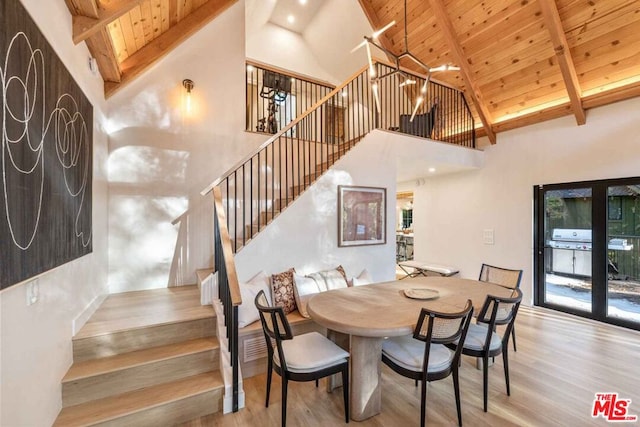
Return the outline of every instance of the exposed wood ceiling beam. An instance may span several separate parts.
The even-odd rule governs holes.
[[[86,39],[87,46],[92,56],[96,59],[100,73],[104,81],[119,82],[121,74],[120,69],[114,50],[111,39],[105,27],[100,27],[97,31]],[[97,19],[100,13],[96,0],[65,0],[68,8],[74,18],[78,16],[83,16]]]
[[[571,103],[567,101],[566,103],[551,107],[548,107],[541,110],[529,113],[507,120],[495,123],[493,126],[496,132],[501,132],[535,124],[543,121],[550,120],[566,116],[572,114]]]
[[[100,73],[104,81],[115,82],[121,82],[121,74],[119,64],[115,54],[111,38],[106,28],[102,28],[96,33],[89,37],[86,41],[87,46],[92,56],[96,59]]]
[[[574,114],[571,103],[571,101],[563,104],[541,110],[507,120],[496,123],[493,126],[497,133],[523,127]],[[640,82],[636,82],[625,86],[589,95],[583,98],[582,103],[585,109],[589,109],[611,104],[620,101],[636,97],[640,97]],[[477,137],[484,136],[479,128],[476,132]]]
[[[554,50],[557,57],[558,61],[574,114],[578,125],[582,125],[586,123],[586,118],[585,111],[582,105],[581,96],[581,90],[575,67],[571,56],[569,47],[558,10],[554,0],[539,0],[545,24],[550,35]]]
[[[492,144],[496,144],[496,135],[492,127],[490,111],[489,112],[477,85],[472,78],[472,74],[465,54],[458,40],[450,18],[446,10],[443,0],[429,0],[429,3],[436,19],[438,27],[442,30],[442,34],[451,52],[452,58],[455,62],[460,67],[460,71],[474,103],[475,103],[478,114],[486,131],[487,136]]]
[[[82,15],[90,17],[97,18],[98,16],[98,6],[95,0],[65,0],[66,5],[73,16],[78,15]]]
[[[359,0],[362,9],[366,16],[374,31],[381,28],[389,22],[381,23],[376,14],[371,3],[371,0]],[[378,41],[381,46],[385,49],[390,52],[395,52],[393,45],[390,41],[388,37],[383,33],[378,37]],[[390,58],[387,54],[387,60],[391,60],[394,58]]]
[[[122,77],[120,83],[105,82],[105,96],[110,97],[117,91],[141,74],[149,67],[162,58],[172,50],[220,14],[238,0],[209,0],[197,9],[185,17],[174,26],[156,38],[120,64],[122,72]]]
[[[586,96],[583,99],[583,104],[585,108],[592,108],[601,106],[636,97],[640,97],[640,81],[632,84],[626,85],[618,88],[612,89]]]
[[[77,44],[85,40],[92,35],[99,31],[107,25],[140,4],[144,0],[112,0],[111,2],[98,6],[95,14],[88,14],[82,13],[74,14],[73,19],[73,42]]]

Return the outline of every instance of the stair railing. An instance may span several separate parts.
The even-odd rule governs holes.
[[[214,201],[214,244],[215,272],[217,272],[219,298],[223,307],[225,325],[232,372],[232,411],[237,413],[239,406],[239,370],[238,337],[238,307],[242,302],[241,294],[238,281],[231,242],[227,226],[220,188],[216,187],[213,191]]]
[[[433,81],[429,82],[427,94],[419,93],[426,77],[407,72],[416,83],[402,86],[401,75],[394,75],[380,80],[377,88],[379,99],[377,103],[373,94],[369,67],[363,67],[343,84],[337,87],[260,146],[255,152],[238,163],[201,193],[205,195],[215,187],[220,187],[233,251],[236,253],[342,156],[370,131],[377,128],[403,132],[471,147],[475,146],[473,118],[462,92]],[[375,75],[383,75],[390,66],[377,60]],[[423,101],[411,123],[410,119],[418,96],[423,96]]]

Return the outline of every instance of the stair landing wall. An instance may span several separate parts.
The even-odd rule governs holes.
[[[240,281],[247,280],[261,270],[269,274],[283,271],[291,267],[304,274],[328,268],[334,268],[339,264],[343,265],[349,277],[357,275],[366,267],[376,281],[392,280],[394,276],[395,232],[395,202],[396,184],[396,165],[392,158],[393,147],[392,138],[386,137],[387,133],[374,132],[366,137],[334,164],[332,168],[321,177],[277,217],[269,226],[254,237],[251,242],[236,255],[236,266]],[[339,248],[337,244],[337,207],[338,185],[349,185],[387,188],[386,222],[387,244]]]

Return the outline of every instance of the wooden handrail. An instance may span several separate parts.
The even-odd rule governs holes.
[[[256,150],[244,157],[230,168],[220,177],[211,183],[211,184],[201,191],[201,195],[205,195],[212,191],[213,188],[218,185],[236,171],[240,167],[252,158],[257,153],[288,132],[302,121],[306,117],[314,112],[330,99],[340,92],[359,76],[367,70],[370,66],[366,65],[357,71],[345,81],[334,89],[310,108],[262,144]],[[420,78],[426,78],[426,76],[415,71],[400,67],[403,71]],[[437,80],[431,77],[430,81],[436,84],[459,91],[448,84]],[[395,66],[384,59],[374,58],[374,62],[393,67]]]
[[[242,165],[251,159],[257,153],[285,134],[291,129],[297,125],[306,117],[315,111],[330,99],[340,92],[344,88],[354,80],[361,74],[365,72],[370,67],[367,65],[360,69],[344,82],[333,90],[314,105],[266,141],[255,150],[243,158],[220,177],[214,181],[200,193],[204,196],[210,192],[225,179],[233,173]]]
[[[298,80],[306,81],[314,84],[327,87],[332,89],[335,88],[335,85],[329,82],[317,79],[313,77],[298,73],[275,66],[251,59],[247,59],[246,64],[259,68],[275,72],[287,76],[292,77]]]
[[[222,202],[222,195],[220,187],[213,187],[213,193],[215,210],[218,220],[221,243],[228,282],[232,305],[235,306],[242,304],[242,299],[234,259],[234,255],[228,230],[225,212]]]

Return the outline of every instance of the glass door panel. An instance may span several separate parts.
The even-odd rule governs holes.
[[[607,253],[608,257],[607,280],[607,317],[640,323],[640,186],[636,185],[608,186],[607,197],[607,240],[608,244]]]
[[[544,190],[544,303],[565,307],[573,311],[592,312],[592,188],[567,188],[569,189]]]

